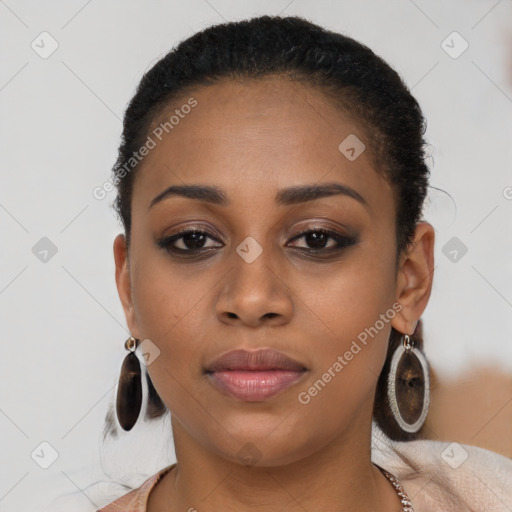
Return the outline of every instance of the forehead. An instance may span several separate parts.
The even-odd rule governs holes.
[[[170,185],[187,183],[215,185],[225,190],[230,197],[237,198],[243,203],[266,194],[273,199],[277,189],[295,185],[337,181],[358,190],[374,209],[383,208],[392,198],[390,186],[372,166],[371,141],[349,114],[338,109],[333,101],[316,88],[278,77],[267,77],[263,79],[224,80],[213,85],[199,87],[175,100],[155,120],[148,134],[155,144],[140,164],[133,196],[138,203],[148,205],[157,194]],[[189,104],[191,98],[197,102],[193,109],[182,107]]]

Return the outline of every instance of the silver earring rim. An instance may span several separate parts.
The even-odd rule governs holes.
[[[404,335],[400,344],[395,351],[391,360],[390,369],[388,376],[388,400],[394,417],[402,430],[409,433],[416,433],[423,425],[429,412],[430,402],[430,378],[428,368],[428,364],[425,357],[420,350],[410,344],[408,335]],[[411,351],[419,360],[425,377],[425,381],[423,401],[423,408],[419,418],[415,422],[411,424],[404,420],[400,412],[396,395],[396,373],[399,362],[404,352]]]

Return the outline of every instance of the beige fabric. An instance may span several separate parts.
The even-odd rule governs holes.
[[[389,440],[376,431],[372,440],[372,461],[396,476],[401,482],[411,501],[416,512],[512,512],[512,460],[496,453],[480,448],[464,444],[427,440],[397,443]],[[410,463],[405,462],[403,458],[407,459]]]

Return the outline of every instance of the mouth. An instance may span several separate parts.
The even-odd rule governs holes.
[[[224,354],[208,365],[205,370],[210,382],[222,393],[239,400],[253,402],[266,400],[287,389],[300,380],[307,370],[302,364],[275,350],[269,349],[250,351],[239,349]]]

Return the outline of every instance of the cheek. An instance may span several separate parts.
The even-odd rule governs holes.
[[[336,403],[336,397],[349,396],[348,400],[359,400],[375,386],[385,360],[391,328],[391,322],[396,314],[394,295],[394,260],[392,254],[384,254],[376,250],[361,250],[360,257],[349,260],[334,273],[304,284],[303,288],[298,292],[304,304],[302,315],[308,319],[310,334],[316,333],[314,340],[315,373],[311,380],[316,381],[328,382],[329,393],[322,392],[326,404],[332,399]],[[313,289],[310,283],[315,283]]]
[[[184,395],[183,389],[190,388],[190,381],[199,377],[199,365],[201,350],[200,345],[206,334],[204,330],[204,313],[200,313],[204,301],[208,301],[208,283],[203,279],[195,279],[185,271],[176,271],[177,267],[171,268],[168,261],[158,255],[147,256],[141,255],[140,262],[132,278],[132,296],[140,335],[154,343],[160,351],[158,356],[148,368],[152,380],[160,396],[171,410],[175,407],[177,397]]]
[[[307,316],[318,319],[319,327],[323,327],[330,339],[344,339],[355,338],[360,332],[374,324],[381,314],[385,313],[393,304],[395,287],[393,267],[393,260],[391,256],[374,250],[370,247],[361,247],[353,257],[348,257],[336,265],[326,270],[320,271],[314,276],[305,277],[300,283],[300,289],[295,289],[305,307],[303,313]]]
[[[201,298],[206,296],[214,281],[210,285],[207,281],[207,276],[202,272],[201,279],[197,279],[197,271],[193,269],[193,265],[171,265],[167,256],[159,250],[148,250],[141,253],[132,278],[132,295],[138,323],[142,336],[162,341],[171,337],[174,330],[185,328],[192,323],[200,304]]]

